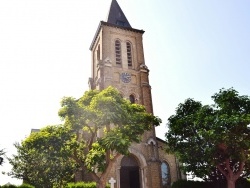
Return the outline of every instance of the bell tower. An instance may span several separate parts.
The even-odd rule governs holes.
[[[124,97],[132,102],[144,105],[148,113],[153,113],[152,99],[151,94],[151,87],[149,81],[149,70],[145,63],[143,48],[143,35],[144,31],[132,28],[129,22],[116,0],[112,0],[107,19],[107,21],[101,21],[98,27],[90,47],[91,53],[91,70],[92,72],[89,81],[89,85],[90,89],[96,89],[101,90],[107,88],[108,86],[112,86],[118,89]],[[144,133],[141,143],[132,145],[130,151],[133,158],[137,163],[139,167],[138,176],[138,180],[141,188],[161,188],[161,174],[159,156],[154,126],[152,126],[152,130]],[[124,161],[130,161],[121,158],[117,163],[116,169],[112,170],[111,176],[117,179],[117,188],[122,188],[124,185],[120,182],[127,182],[131,180],[122,180],[122,176],[121,171],[123,164],[126,165]],[[129,174],[130,170],[125,172]]]

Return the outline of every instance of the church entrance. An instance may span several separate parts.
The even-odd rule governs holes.
[[[140,188],[140,172],[138,163],[136,159],[131,155],[129,156],[124,156],[121,162],[120,177],[120,188]]]

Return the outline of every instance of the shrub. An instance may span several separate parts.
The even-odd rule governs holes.
[[[0,186],[0,188],[36,188],[34,186],[27,184],[23,184],[19,186],[13,185],[6,185]]]
[[[183,180],[179,180],[175,182],[174,182],[171,188],[212,188],[210,187],[217,188],[227,188],[227,185],[225,181],[211,182],[205,182],[191,181]],[[236,184],[236,188],[249,188],[250,186],[250,180],[245,179],[241,178],[242,179],[237,180]]]
[[[17,188],[17,186],[13,185],[5,185],[1,186],[1,188]]]
[[[241,178],[237,180],[236,184],[236,188],[249,188],[250,186],[250,180],[244,179],[245,178]]]
[[[17,187],[20,188],[36,188],[34,186],[27,184],[23,183],[25,184],[23,184]]]
[[[78,182],[76,183],[68,183],[66,187],[67,188],[96,188],[96,183],[94,182]],[[108,188],[111,186],[107,185],[106,188]]]
[[[209,188],[208,182],[191,181],[183,180],[179,180],[175,182],[174,182],[172,186],[170,187],[175,188]]]

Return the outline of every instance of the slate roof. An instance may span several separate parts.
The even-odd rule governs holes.
[[[107,20],[106,22],[102,21],[100,23],[98,27],[96,32],[89,49],[92,50],[94,44],[102,26],[105,25],[107,26],[119,28],[134,32],[138,32],[143,34],[145,32],[142,30],[140,30],[132,28],[126,17],[116,0],[112,0],[108,15]]]
[[[107,22],[108,23],[121,26],[126,27],[132,28],[126,17],[116,0],[112,0],[110,8],[108,15]]]

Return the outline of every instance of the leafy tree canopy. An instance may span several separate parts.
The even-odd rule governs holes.
[[[151,114],[146,112],[144,106],[137,104],[133,104],[122,97],[118,90],[110,87],[101,91],[92,90],[85,92],[81,98],[77,99],[70,97],[63,98],[61,102],[62,107],[59,111],[59,115],[63,121],[63,125],[57,126],[49,126],[40,130],[40,132],[32,134],[19,145],[15,144],[19,153],[10,160],[13,166],[12,174],[18,177],[26,177],[30,182],[37,178],[40,172],[48,172],[42,181],[50,181],[54,185],[55,183],[59,184],[58,179],[63,180],[63,174],[68,171],[72,175],[72,171],[77,167],[90,173],[99,188],[104,188],[106,183],[107,176],[117,158],[121,155],[125,155],[129,154],[129,148],[133,142],[139,142],[143,133],[152,129],[152,126],[156,126],[160,124],[161,120],[157,117]],[[55,176],[58,172],[53,170],[60,170],[61,177]],[[56,168],[60,165],[62,169]],[[67,163],[70,158],[71,163]]]
[[[68,182],[73,180],[74,169],[76,171],[76,165],[73,160],[69,159],[70,154],[68,148],[74,143],[75,137],[71,133],[69,128],[61,125],[55,125],[43,128],[38,132],[34,132],[21,143],[22,144],[16,143],[14,144],[17,150],[17,154],[14,155],[10,158],[8,158],[10,163],[12,166],[12,170],[9,175],[16,178],[22,179],[38,188],[45,188],[60,187]],[[61,147],[63,143],[64,147]]]
[[[119,92],[119,91],[111,87],[109,87],[101,91],[93,90],[85,92],[84,96],[77,100],[73,98],[64,98],[62,101],[62,107],[59,112],[59,116],[65,121],[65,125],[71,126],[73,130],[82,130],[82,136],[85,141],[85,156],[82,160],[81,167],[87,169],[92,175],[94,179],[98,184],[99,188],[105,186],[105,182],[109,171],[117,158],[121,155],[127,155],[129,152],[129,146],[134,142],[139,142],[144,131],[152,130],[152,126],[156,126],[160,124],[161,120],[151,114],[147,113],[144,106],[137,104],[133,104],[129,101],[123,98]],[[98,175],[95,170],[95,169],[98,169]]]
[[[226,179],[228,183],[228,187],[234,187],[235,181],[241,176],[250,176],[249,166],[250,158],[249,154],[250,142],[250,131],[249,127],[250,121],[250,100],[249,96],[240,96],[237,91],[232,88],[228,89],[222,89],[211,97],[215,103],[211,105],[203,105],[199,102],[189,98],[179,105],[176,110],[176,114],[169,117],[168,122],[169,131],[166,134],[166,140],[170,151],[174,152],[184,164],[184,170],[202,178],[207,177],[211,174],[215,175],[215,172],[220,172]]]

